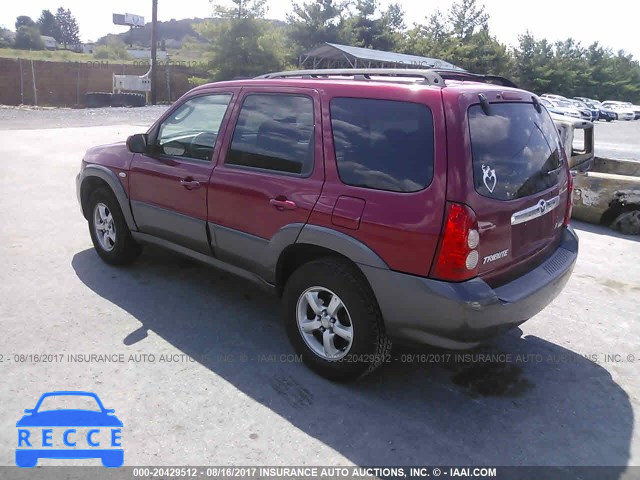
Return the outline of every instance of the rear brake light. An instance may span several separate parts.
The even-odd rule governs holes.
[[[475,212],[465,205],[451,202],[448,206],[444,229],[439,245],[435,264],[432,270],[432,277],[442,280],[453,281],[463,281],[477,276],[478,272],[479,254],[477,250],[480,240]]]
[[[565,218],[564,216],[563,226],[569,226],[573,207],[573,177],[570,171],[568,174],[567,199],[567,204],[565,212]]]

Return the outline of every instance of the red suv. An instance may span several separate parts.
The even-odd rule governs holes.
[[[328,378],[347,379],[364,375],[389,359],[391,340],[416,342],[454,349],[471,348],[537,314],[558,295],[571,274],[578,252],[578,239],[569,225],[572,185],[562,144],[550,117],[535,95],[518,89],[505,79],[444,70],[326,70],[275,73],[257,79],[208,84],[189,91],[144,134],[133,135],[125,142],[89,149],[77,180],[78,197],[97,253],[109,264],[132,263],[145,243],[157,244],[250,279],[281,296],[286,330],[294,348],[311,368]]]

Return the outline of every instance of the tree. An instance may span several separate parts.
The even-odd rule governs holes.
[[[24,24],[17,28],[14,46],[18,49],[40,50],[44,49],[44,43],[41,37],[40,32],[37,26],[34,24],[30,26]]]
[[[221,18],[263,18],[267,9],[266,4],[267,0],[231,0],[234,5],[233,7],[222,6],[218,0],[211,0],[211,2],[214,6],[214,16]]]
[[[293,13],[287,16],[289,27],[289,36],[298,54],[324,43],[346,43],[344,31],[345,20],[344,15],[350,2],[342,0],[314,0],[301,3],[293,2]]]
[[[10,31],[2,26],[0,26],[0,48],[7,48],[11,46],[12,42],[9,37]]]
[[[53,37],[57,42],[62,42],[62,32],[57,20],[55,16],[48,10],[43,10],[40,17],[37,22],[41,34],[44,35]]]
[[[467,39],[480,30],[484,29],[488,31],[488,23],[489,15],[485,13],[484,6],[477,7],[476,0],[461,0],[452,4],[448,17],[448,20],[451,26],[452,32],[458,39]]]
[[[55,17],[61,31],[60,43],[63,43],[65,50],[68,45],[76,45],[80,43],[79,34],[79,29],[76,20],[69,9],[66,10],[61,7],[57,10]]]
[[[427,18],[426,24],[417,24],[407,33],[401,49],[404,53],[438,58],[446,60],[453,41],[451,33],[442,13],[437,9],[432,15]]]
[[[28,16],[18,16],[15,23],[16,32],[20,27],[25,26],[30,27],[35,26],[35,22]]]
[[[56,39],[56,42],[62,42],[62,31],[55,16],[51,11],[47,10],[43,10],[41,15],[37,22],[40,29],[40,33]]]
[[[370,48],[381,50],[395,50],[399,42],[398,33],[403,24],[403,12],[399,5],[391,5],[388,10],[384,12],[377,18],[379,7],[377,0],[356,0],[355,7],[356,13],[345,21],[345,28],[350,34],[350,43],[361,47]]]
[[[216,80],[228,80],[240,77],[253,77],[266,72],[283,69],[286,64],[287,51],[284,32],[276,28],[263,18],[265,0],[233,0],[237,7],[229,8],[223,8],[216,5],[214,12],[220,18],[196,26],[197,32],[209,42],[208,54],[210,58],[210,64],[214,66],[209,73]]]

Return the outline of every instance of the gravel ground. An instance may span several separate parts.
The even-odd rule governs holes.
[[[0,106],[0,130],[23,130],[79,127],[113,125],[134,125],[149,126],[167,110],[168,106],[163,105],[135,108],[104,108],[82,109],[60,108],[14,107]]]
[[[482,353],[504,356],[502,361],[457,360],[448,352],[396,348],[392,362],[362,382],[344,385],[327,382],[287,356],[292,352],[281,326],[277,301],[237,278],[157,249],[147,248],[137,263],[129,268],[114,268],[101,261],[92,248],[86,223],[76,202],[74,180],[84,151],[91,146],[121,140],[150,124],[165,106],[132,110],[0,110],[0,364],[2,383],[0,393],[0,465],[13,465],[17,421],[43,392],[62,389],[95,391],[123,422],[125,465],[608,465],[614,467],[601,479],[620,478],[628,465],[640,465],[640,375],[640,311],[640,239],[621,236],[605,228],[574,222],[581,240],[581,252],[573,276],[559,298],[519,329],[493,342]],[[122,354],[124,362],[73,359],[79,354]],[[41,465],[99,465],[99,461],[41,460]],[[598,125],[599,133],[640,126],[631,124]],[[52,362],[34,361],[33,354],[46,354]],[[12,470],[2,470],[0,477],[16,478]],[[102,121],[110,126],[87,126]]]

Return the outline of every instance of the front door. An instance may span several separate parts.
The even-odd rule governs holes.
[[[189,98],[171,111],[149,134],[149,152],[145,154],[136,154],[133,159],[129,178],[131,204],[134,217],[140,231],[169,241],[202,253],[211,254],[206,228],[207,212],[207,193],[218,136],[225,125],[228,107],[233,96],[232,92],[211,92]]]

